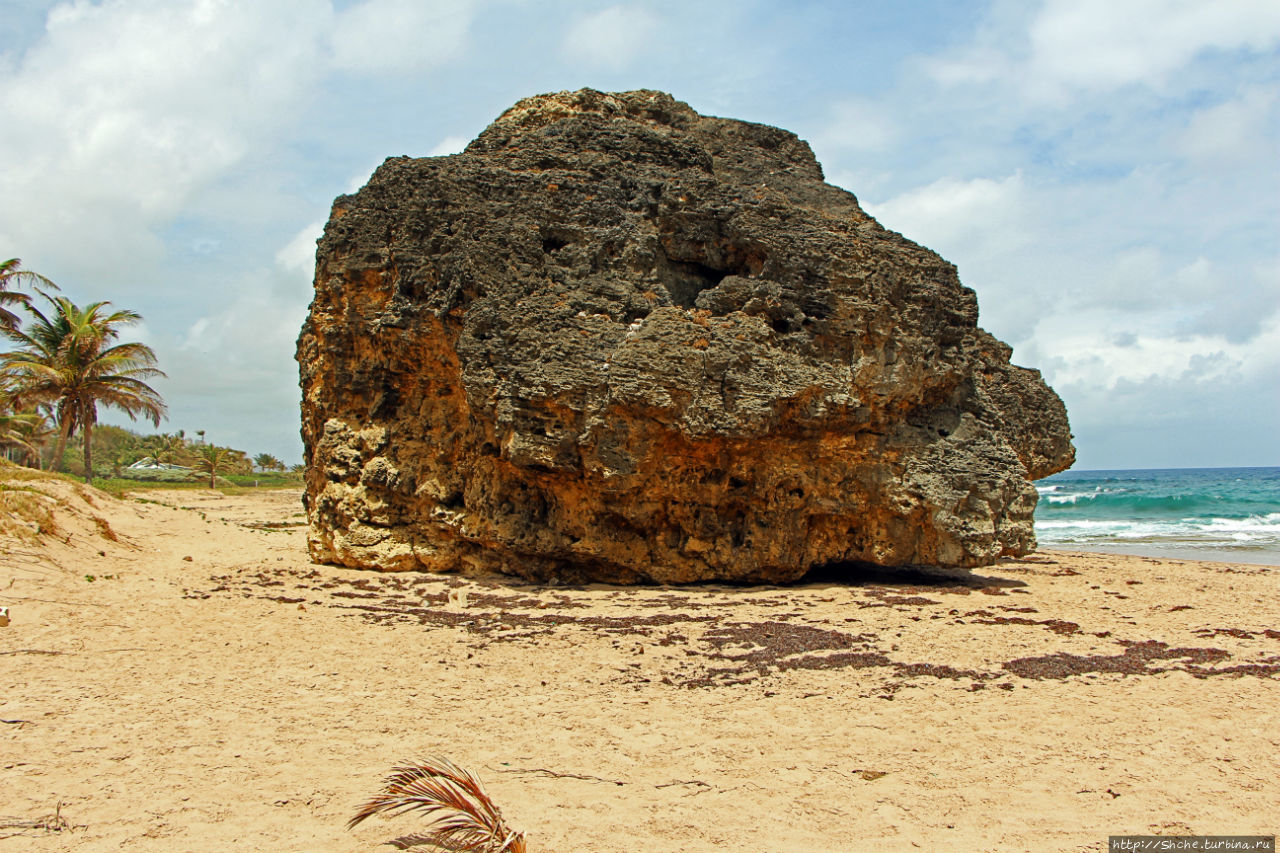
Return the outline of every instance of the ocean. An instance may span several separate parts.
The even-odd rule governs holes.
[[[1095,551],[1276,565],[1280,567],[1280,467],[1069,471],[1035,482],[1040,495],[1035,514],[1036,537],[1042,547],[1066,550]]]

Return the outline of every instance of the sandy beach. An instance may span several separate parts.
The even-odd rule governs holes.
[[[1048,551],[970,573],[834,573],[790,587],[545,587],[509,579],[363,572],[313,564],[307,559],[300,492],[150,491],[119,499],[60,483],[34,486],[60,500],[43,535],[21,528],[0,538],[0,600],[12,619],[0,632],[0,851],[369,851],[421,824],[416,818],[372,819],[347,832],[345,822],[399,760],[438,753],[477,773],[533,851],[1102,850],[1109,834],[1275,834],[1280,793],[1280,607],[1274,567]]]

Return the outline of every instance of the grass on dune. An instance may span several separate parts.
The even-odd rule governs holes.
[[[259,475],[243,475],[217,476],[216,490],[227,495],[241,495],[264,489],[288,489],[299,488],[304,484],[300,475],[263,474]],[[136,491],[165,489],[180,490],[206,490],[210,487],[206,478],[194,481],[153,481],[119,478],[94,478],[92,485],[96,488],[118,497],[124,496]]]
[[[57,533],[58,529],[52,507],[58,503],[56,498],[40,488],[41,484],[61,480],[74,488],[76,482],[67,477],[34,470],[15,465],[5,460],[0,460],[0,533],[24,539]]]

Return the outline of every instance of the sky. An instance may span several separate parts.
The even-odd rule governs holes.
[[[1014,362],[1039,369],[1067,403],[1082,469],[1280,465],[1280,4],[1270,0],[1032,0],[863,2],[495,0],[75,0],[0,0],[0,253],[52,278],[77,303],[107,300],[145,316],[130,337],[152,345],[167,376],[155,384],[170,405],[163,431],[205,431],[207,440],[297,463],[302,457],[295,343],[310,301],[315,245],[335,196],[359,189],[383,158],[454,154],[513,102],[533,94],[579,88],[665,90],[704,113],[786,127],[811,144],[830,182],[850,190],[882,224],[942,254],[978,294],[981,325],[1014,347]],[[130,426],[128,419],[102,412],[102,421]]]

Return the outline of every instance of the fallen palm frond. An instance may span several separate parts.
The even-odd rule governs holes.
[[[384,781],[382,790],[362,806],[347,825],[352,828],[373,814],[384,812],[394,815],[420,810],[431,818],[432,824],[422,832],[396,839],[389,843],[400,849],[429,844],[446,850],[470,853],[527,853],[523,833],[512,831],[476,776],[441,757],[431,757],[417,762],[395,767]]]

